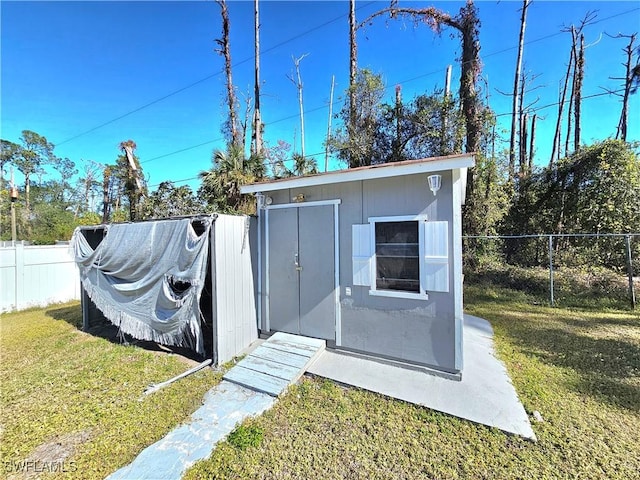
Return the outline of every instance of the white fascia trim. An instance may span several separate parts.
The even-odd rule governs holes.
[[[306,202],[302,202],[282,204],[269,205],[264,207],[265,210],[269,210],[290,208],[311,207],[333,205],[338,205],[341,203],[341,199],[335,199],[333,200],[326,200]]]
[[[419,215],[395,216],[370,217],[368,217],[368,223],[393,222],[416,221],[427,221],[427,214],[417,214]]]
[[[298,177],[290,179],[241,186],[240,190],[242,194],[271,191],[348,182],[408,175],[467,168],[474,166],[474,158],[472,154],[451,159],[444,158],[439,160],[412,163],[404,165],[387,164],[376,167],[361,169],[343,170],[305,177]]]

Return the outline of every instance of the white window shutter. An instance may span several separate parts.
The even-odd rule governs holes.
[[[449,292],[449,256],[448,225],[447,221],[424,222],[424,275],[423,286],[426,292]]]
[[[371,259],[372,255],[371,248],[371,226],[368,224],[356,224],[352,226],[352,254],[353,276],[353,285],[366,286],[371,286]]]

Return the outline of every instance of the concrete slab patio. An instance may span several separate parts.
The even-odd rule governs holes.
[[[521,436],[535,441],[536,437],[532,429],[528,416],[519,400],[503,363],[496,358],[493,343],[493,330],[488,321],[465,314],[463,343],[464,357],[464,368],[461,380],[457,381],[422,370],[412,369],[371,358],[335,351],[326,351],[308,368],[309,373],[333,380],[343,384],[354,386],[419,405]]]

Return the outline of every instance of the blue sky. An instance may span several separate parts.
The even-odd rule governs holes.
[[[225,118],[223,58],[215,53],[215,39],[222,35],[219,8],[213,1],[73,2],[0,2],[1,25],[1,138],[17,142],[23,129],[35,130],[57,145],[56,155],[71,158],[81,170],[84,160],[112,164],[119,153],[117,144],[131,138],[138,144],[137,153],[152,188],[165,179],[197,187],[197,172],[210,168],[212,149],[225,147],[220,128]],[[306,154],[316,154],[320,165],[324,164],[323,141],[326,136],[331,78],[335,75],[334,113],[340,109],[348,80],[348,1],[278,1],[261,0],[261,45],[262,109],[266,140],[273,145],[281,138],[301,150],[296,87],[287,76],[293,72],[292,56],[309,55],[300,63],[304,89]],[[587,1],[557,2],[537,0],[529,8],[523,69],[537,76],[528,100],[540,98],[536,106],[555,104],[569,53],[570,35],[559,30],[573,23],[577,24],[587,11],[597,11],[596,22],[585,29],[587,48],[584,96],[604,93],[603,87],[617,89],[620,82],[608,78],[622,75],[623,49],[627,40],[613,40],[604,34],[629,34],[640,31],[640,4],[636,1]],[[457,90],[459,42],[447,29],[439,37],[424,26],[415,29],[411,23],[381,19],[358,32],[359,66],[383,75],[390,102],[396,85],[400,83],[405,101],[443,86],[446,66],[453,63],[453,88]],[[477,1],[481,22],[481,55],[493,110],[499,114],[509,114],[511,100],[498,92],[512,89],[521,1]],[[241,97],[253,88],[253,1],[229,1],[234,82]],[[583,142],[614,136],[620,111],[619,97],[604,95],[583,100]],[[557,106],[539,110],[537,164],[547,164]],[[631,100],[629,139],[640,140],[640,93]],[[401,1],[401,6],[435,6],[455,15],[463,1],[430,2]],[[356,2],[359,21],[389,3],[361,1]],[[501,128],[509,128],[509,115],[499,116]]]

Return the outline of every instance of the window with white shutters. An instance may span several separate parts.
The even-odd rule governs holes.
[[[371,217],[368,224],[352,225],[352,248],[353,286],[369,286],[371,295],[376,295],[407,298],[427,298],[429,292],[449,292],[449,242],[448,233],[449,223],[445,221],[429,222],[423,217]]]

